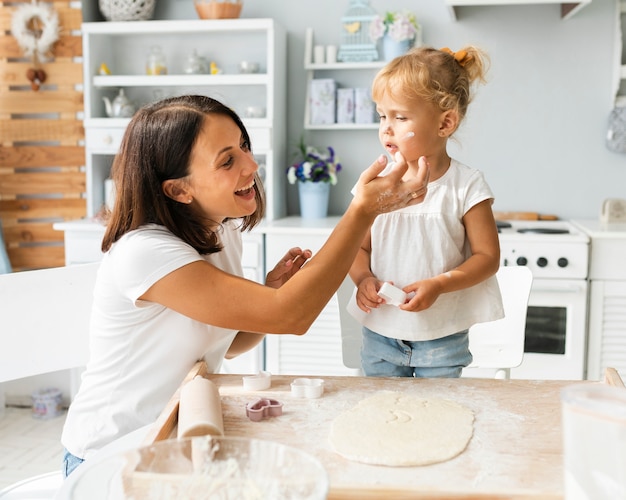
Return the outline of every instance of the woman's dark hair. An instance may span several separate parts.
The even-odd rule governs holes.
[[[112,164],[112,175],[116,188],[116,199],[102,243],[102,252],[108,251],[115,242],[128,232],[150,223],[162,225],[202,254],[218,252],[221,248],[218,234],[211,229],[204,216],[193,205],[177,202],[164,194],[162,185],[165,180],[183,178],[189,175],[190,158],[193,148],[207,115],[216,114],[230,117],[241,130],[243,140],[250,145],[250,138],[239,116],[231,109],[213,98],[199,95],[187,95],[166,99],[144,106],[132,118],[124,134],[119,151]],[[264,190],[259,176],[255,174],[255,194],[257,208],[253,214],[242,218],[241,231],[248,230],[255,226],[263,217],[265,206]]]

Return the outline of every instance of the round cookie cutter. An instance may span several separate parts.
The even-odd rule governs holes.
[[[263,390],[267,389],[271,387],[271,376],[270,372],[264,371],[260,371],[258,374],[249,376],[243,376],[243,385],[244,389],[254,391],[259,390]]]
[[[302,398],[303,397],[312,399],[321,397],[324,390],[324,379],[296,378],[291,384],[291,392],[293,396]]]

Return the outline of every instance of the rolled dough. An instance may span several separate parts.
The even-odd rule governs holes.
[[[473,434],[474,415],[471,410],[453,401],[442,399],[420,399],[401,392],[383,391],[361,401],[354,407],[338,415],[332,423],[330,434],[330,443],[337,453],[350,460],[371,464],[394,466],[414,466],[431,464],[451,460],[465,449]]]

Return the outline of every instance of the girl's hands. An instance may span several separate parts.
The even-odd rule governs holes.
[[[373,215],[389,212],[422,202],[426,194],[429,175],[429,166],[425,157],[421,157],[418,161],[418,171],[415,177],[406,180],[402,180],[408,169],[408,165],[403,156],[398,152],[395,156],[396,163],[391,171],[382,177],[378,177],[387,165],[387,157],[382,155],[367,169],[362,173],[357,184],[354,202]]]
[[[360,282],[357,289],[356,300],[358,307],[362,310],[367,313],[376,308],[384,302],[382,298],[378,296],[378,292],[383,282],[374,277],[367,277]]]
[[[441,284],[434,279],[427,279],[425,280],[417,281],[403,288],[403,291],[408,294],[415,293],[405,304],[399,306],[400,309],[407,311],[416,312],[428,309],[436,300],[442,292]]]
[[[308,259],[312,258],[312,252],[308,249],[303,250],[298,247],[293,247],[285,255],[267,275],[265,285],[274,288],[279,288],[291,278],[294,274],[298,272]]]

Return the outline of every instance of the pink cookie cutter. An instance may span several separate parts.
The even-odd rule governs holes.
[[[246,406],[246,413],[249,419],[256,422],[268,417],[273,417],[282,415],[282,410],[283,404],[276,400],[272,399],[262,398],[253,403],[248,403]]]

